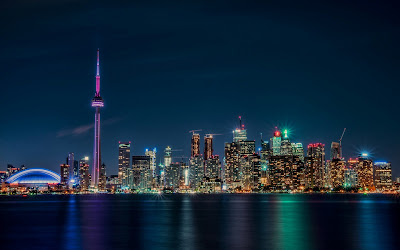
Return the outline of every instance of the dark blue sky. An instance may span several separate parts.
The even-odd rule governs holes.
[[[115,174],[117,170],[118,140],[129,140],[133,141],[133,154],[142,155],[145,148],[157,147],[160,152],[168,145],[179,150],[175,155],[190,154],[190,129],[203,129],[202,136],[206,133],[224,134],[215,137],[215,153],[223,155],[224,142],[231,141],[231,130],[237,126],[237,116],[242,115],[250,139],[259,139],[260,131],[269,138],[275,126],[289,126],[294,141],[304,143],[325,142],[328,156],[331,141],[339,138],[345,126],[347,131],[343,141],[344,157],[354,157],[363,150],[371,152],[375,160],[392,161],[395,175],[400,175],[399,136],[397,132],[399,117],[397,96],[399,92],[400,25],[399,6],[390,1],[319,1],[304,3],[297,1],[217,1],[146,1],[134,3],[111,1],[10,1],[1,2],[0,29],[0,103],[0,168],[5,169],[7,163],[47,168],[58,171],[68,152],[73,150],[77,157],[92,156],[94,111],[89,102],[94,94],[96,49],[101,48],[101,93],[106,103],[102,111],[102,157],[108,168],[108,174]]]

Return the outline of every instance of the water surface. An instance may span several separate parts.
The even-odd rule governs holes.
[[[209,249],[390,249],[400,249],[400,198],[392,195],[332,194],[233,194],[191,195],[181,194],[157,195],[105,195],[79,195],[13,196],[0,196],[1,231],[0,236],[0,249]]]

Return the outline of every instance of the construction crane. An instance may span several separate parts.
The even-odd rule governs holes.
[[[192,130],[188,132],[191,133],[194,135],[195,131],[196,132],[202,131],[202,129],[198,129],[196,130]]]
[[[207,134],[204,136],[208,137],[211,137],[219,135],[223,135],[221,134]]]
[[[339,140],[340,155],[339,153],[340,160],[342,157],[342,140],[346,130],[346,128],[344,128],[343,132]]]

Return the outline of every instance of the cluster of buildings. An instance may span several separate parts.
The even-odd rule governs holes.
[[[301,143],[291,141],[288,130],[281,131],[277,129],[269,140],[261,140],[261,147],[256,149],[256,141],[247,139],[247,131],[240,121],[240,126],[233,131],[233,141],[225,144],[224,156],[213,155],[213,134],[205,134],[204,139],[204,152],[200,150],[201,137],[196,131],[192,131],[191,146],[191,154],[189,159],[183,158],[179,162],[172,161],[172,149],[168,146],[164,151],[162,163],[156,164],[156,149],[146,150],[144,155],[131,156],[131,142],[119,142],[119,168],[116,188],[123,191],[148,192],[162,191],[181,192],[306,192],[310,191],[369,192],[385,192],[394,190],[394,185],[392,181],[391,162],[373,162],[365,153],[356,158],[345,160],[342,156],[341,143],[332,142],[330,149],[330,157],[326,157],[325,145],[321,143],[311,143],[305,149]]]
[[[180,157],[180,161],[174,161],[173,150],[169,146],[165,148],[161,162],[157,164],[157,149],[146,149],[144,155],[131,155],[131,142],[119,142],[118,169],[118,175],[106,176],[106,165],[101,161],[100,110],[104,105],[103,99],[100,95],[100,78],[99,49],[97,55],[96,88],[95,94],[91,102],[95,109],[94,138],[94,145],[91,172],[89,165],[89,157],[84,157],[79,160],[75,160],[74,153],[69,153],[67,159],[60,167],[60,174],[44,169],[35,169],[15,168],[9,164],[6,171],[0,171],[0,179],[3,191],[18,190],[18,188],[42,188],[53,191],[94,192],[190,192],[212,193],[219,192],[297,192],[320,191],[383,192],[395,190],[399,190],[399,180],[394,184],[392,180],[392,173],[391,162],[373,162],[367,154],[362,154],[357,158],[345,160],[342,155],[341,139],[337,142],[331,142],[330,157],[326,157],[325,145],[321,143],[313,143],[304,148],[302,143],[290,141],[290,131],[276,129],[271,138],[265,141],[261,138],[260,145],[256,150],[256,141],[247,139],[247,131],[239,118],[239,127],[233,131],[232,142],[225,143],[224,157],[214,154],[213,139],[213,134],[204,134],[204,146],[201,152],[201,137],[197,130],[192,130],[190,158]]]

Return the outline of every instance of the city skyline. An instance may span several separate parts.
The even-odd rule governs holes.
[[[198,19],[188,19],[181,31],[194,30],[198,33],[182,32],[174,25],[181,20],[179,15],[165,23],[162,30],[156,28],[146,31],[162,23],[159,18],[178,12],[176,8],[158,9],[151,21],[138,13],[134,17],[144,22],[144,26],[129,27],[124,22],[128,17],[110,24],[112,28],[106,30],[106,24],[99,22],[96,27],[81,36],[64,28],[64,19],[44,15],[36,27],[29,25],[25,16],[4,30],[6,37],[17,37],[29,44],[22,47],[14,47],[8,39],[0,41],[3,48],[9,48],[0,55],[1,62],[6,62],[0,80],[5,86],[1,101],[5,108],[0,111],[4,121],[0,126],[0,165],[4,168],[9,164],[43,168],[58,171],[59,165],[69,152],[74,152],[77,158],[92,156],[93,132],[92,109],[88,100],[94,95],[93,78],[94,74],[93,55],[95,49],[100,47],[102,51],[102,78],[106,102],[102,112],[103,159],[110,173],[117,173],[118,141],[132,141],[132,154],[143,155],[145,148],[163,149],[168,145],[175,149],[181,149],[183,155],[190,156],[190,130],[201,129],[201,143],[205,134],[222,134],[213,139],[215,154],[223,156],[224,143],[231,141],[231,131],[237,127],[237,116],[242,115],[248,131],[248,138],[257,141],[261,133],[268,139],[276,127],[291,129],[295,140],[306,145],[317,142],[327,145],[338,140],[344,127],[348,129],[343,140],[343,156],[347,159],[365,151],[370,152],[376,161],[392,161],[394,176],[398,176],[400,159],[397,155],[396,112],[395,94],[398,87],[394,55],[399,52],[397,47],[398,35],[394,32],[393,11],[385,6],[357,8],[350,4],[354,17],[336,7],[327,14],[335,19],[335,11],[352,24],[349,28],[340,23],[325,21],[325,26],[316,25],[309,26],[305,8],[295,17],[297,24],[291,28],[284,26],[283,19],[295,24],[288,14],[272,15],[274,22],[263,19],[256,9],[265,5],[255,3],[245,11],[246,15],[234,21],[240,27],[224,24],[241,6],[237,4],[226,9],[227,14],[212,16],[217,28],[203,29],[207,26],[196,20],[204,20],[219,7],[211,10],[197,10],[195,4],[186,10]],[[119,28],[129,31],[127,37],[106,38]],[[379,22],[371,21],[363,15],[364,11],[381,17]],[[196,99],[194,93],[199,101],[197,110],[187,108],[187,104]],[[7,17],[20,18],[25,12],[17,13],[12,7]],[[44,42],[37,29],[43,30],[44,36],[52,38],[52,43]],[[60,26],[62,32],[53,34],[51,22]],[[77,10],[72,8],[64,12],[64,17],[70,18]],[[116,14],[98,7],[95,14]],[[14,33],[24,25],[28,25],[28,33]],[[379,47],[381,37],[388,37],[383,48]],[[207,37],[215,37],[217,42],[209,45]],[[64,6],[56,4],[52,10],[56,11]],[[72,23],[73,28],[83,28],[80,24]],[[68,97],[68,101],[59,101],[60,96]],[[326,45],[325,35],[333,41]],[[388,117],[392,122],[386,123],[381,120]],[[29,100],[29,109],[24,106],[25,100]],[[364,36],[371,33],[376,34],[368,39]],[[314,14],[316,19],[323,20],[319,14]],[[275,10],[284,7],[272,6]],[[304,28],[307,34],[299,32]],[[139,13],[141,6],[136,6]],[[207,102],[202,101],[207,96]]]

